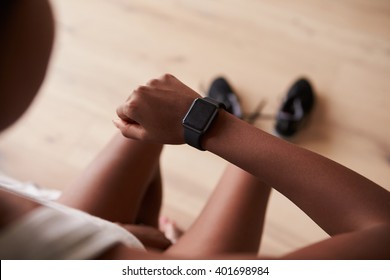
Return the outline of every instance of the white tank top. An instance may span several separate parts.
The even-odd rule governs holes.
[[[79,210],[71,208],[50,200],[38,198],[36,195],[31,195],[31,191],[25,192],[22,184],[18,185],[13,183],[6,182],[0,178],[0,189],[8,191],[34,201],[42,205],[12,223],[0,231],[0,259],[91,259],[98,256],[106,250],[116,244],[121,243],[127,246],[144,250],[142,243],[133,235],[121,227],[113,223],[88,214]]]

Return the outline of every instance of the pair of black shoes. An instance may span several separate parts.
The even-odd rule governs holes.
[[[292,85],[288,91],[286,96],[279,109],[276,118],[275,130],[280,136],[288,138],[294,136],[302,127],[313,108],[315,100],[315,96],[311,84],[307,79],[301,78]],[[220,102],[224,103],[227,111],[239,118],[243,119],[243,114],[240,103],[237,96],[225,78],[221,77],[214,80],[211,85],[208,92],[208,96]]]

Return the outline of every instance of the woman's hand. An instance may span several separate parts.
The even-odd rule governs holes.
[[[184,141],[182,121],[186,113],[194,100],[201,96],[185,85],[176,78],[170,74],[166,74],[158,79],[154,79],[148,82],[146,86],[141,86],[134,90],[125,103],[118,107],[117,112],[119,119],[114,121],[114,123],[122,133],[126,137],[138,140],[157,142],[163,144],[183,144]]]

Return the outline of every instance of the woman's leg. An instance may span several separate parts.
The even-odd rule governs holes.
[[[157,171],[151,182],[147,188],[146,192],[139,208],[135,222],[137,224],[146,225],[151,226],[157,229],[159,226],[159,217],[162,201],[162,181],[161,174],[159,166]]]
[[[185,255],[189,253],[193,256],[205,256],[226,253],[237,253],[250,252],[257,253],[259,248],[267,204],[270,192],[270,188],[266,186],[258,179],[250,174],[235,166],[229,165],[224,174],[200,215],[187,232],[181,237],[177,243],[170,247],[167,252],[175,254]]]
[[[126,224],[141,222],[152,226],[156,226],[161,203],[161,179],[159,167],[159,158],[163,145],[146,143],[128,139],[119,134],[110,141],[106,147],[90,165],[84,173],[68,188],[64,192],[59,201],[59,202],[111,221]],[[151,204],[151,207],[142,207],[147,210],[140,211],[141,205]]]

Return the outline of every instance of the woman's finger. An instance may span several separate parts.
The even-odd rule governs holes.
[[[133,139],[138,140],[145,140],[145,132],[141,125],[133,121],[131,122],[127,122],[122,119],[114,119],[113,122],[116,127],[120,130],[123,136]]]

